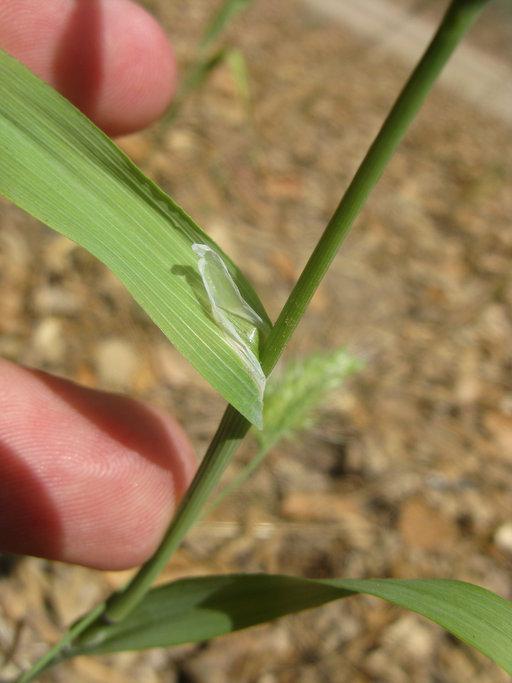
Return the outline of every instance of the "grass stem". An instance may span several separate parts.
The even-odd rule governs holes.
[[[443,18],[435,35],[398,97],[319,240],[269,336],[262,358],[262,365],[266,375],[270,373],[302,317],[309,303],[351,227],[413,120],[447,61],[488,0],[453,0]]]

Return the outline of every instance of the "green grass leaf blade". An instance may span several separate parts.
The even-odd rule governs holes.
[[[268,316],[253,289],[237,268],[178,205],[150,180],[98,129],[66,100],[8,55],[0,51],[0,192],[30,214],[84,247],[104,263],[121,279],[132,295],[177,348],[212,385],[238,410],[254,424],[261,425],[262,406],[258,388],[247,368],[227,341],[223,332],[211,317],[197,269],[197,258],[190,247],[194,243],[203,243],[215,249],[221,256],[245,300],[268,323]]]
[[[240,12],[250,5],[253,0],[223,0],[211,18],[206,28],[200,43],[200,47],[203,51],[210,47],[227,27],[233,18]]]
[[[226,47],[221,48],[201,59],[191,66],[184,76],[179,86],[178,91],[166,112],[159,122],[162,131],[167,130],[169,126],[173,123],[187,98],[193,91],[201,87],[209,78],[218,66],[223,63],[226,58]]]
[[[228,51],[226,59],[231,71],[232,77],[241,100],[248,109],[251,103],[251,91],[249,73],[246,60],[241,50],[236,48],[233,48]]]
[[[231,67],[237,85],[245,103],[249,104],[248,78],[242,62],[243,57],[234,57],[238,64],[233,64],[232,51],[220,39],[234,17],[245,9],[251,4],[253,0],[222,0],[222,1],[209,20],[198,45],[196,58],[187,70],[176,95],[160,123],[166,127],[173,123],[181,109],[184,102],[193,91],[201,87],[208,79],[218,66],[227,60]],[[213,49],[217,45],[217,49]]]
[[[378,597],[422,615],[441,626],[467,644],[472,646],[490,658],[508,673],[512,675],[512,602],[482,587],[465,582],[445,579],[425,579],[409,580],[387,579],[381,580],[352,580],[328,581],[332,585],[339,585],[346,589],[368,594]]]
[[[485,589],[465,582],[450,580],[406,580],[384,579],[354,580],[348,579],[312,580],[280,575],[250,574],[244,575],[236,574],[183,579],[151,590],[130,615],[120,623],[107,626],[98,634],[98,640],[83,647],[72,647],[67,656],[89,653],[101,654],[126,650],[168,646],[188,642],[202,641],[332,601],[362,593],[370,594],[422,615],[439,624],[454,635],[487,655],[506,671],[512,674],[512,603]]]

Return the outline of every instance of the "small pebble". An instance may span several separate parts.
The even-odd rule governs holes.
[[[40,321],[36,327],[32,338],[31,351],[31,361],[36,364],[47,363],[54,365],[61,363],[65,352],[65,345],[62,322],[58,318],[48,317]]]
[[[507,553],[512,554],[512,522],[506,522],[497,528],[494,535],[494,542],[496,546],[501,550]]]
[[[101,383],[113,389],[126,389],[130,387],[133,381],[138,365],[138,360],[137,353],[132,344],[121,338],[110,338],[102,341],[97,344],[95,352],[95,366]]]
[[[77,297],[71,292],[59,286],[51,285],[40,287],[36,292],[33,299],[33,305],[36,313],[40,315],[53,315],[70,316],[76,314],[80,308],[80,303]]]
[[[388,651],[393,653],[394,657],[405,663],[413,661],[425,661],[431,658],[433,654],[438,633],[432,625],[424,622],[414,615],[407,614],[401,617],[388,627],[383,636],[383,642],[384,646]]]

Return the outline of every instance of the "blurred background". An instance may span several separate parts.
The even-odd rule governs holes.
[[[326,402],[315,427],[295,440],[280,443],[249,483],[196,527],[162,578],[228,571],[270,571],[313,577],[444,577],[472,581],[512,599],[512,136],[512,6],[507,0],[492,2],[428,101],[362,214],[289,348],[289,358],[345,346],[366,365]],[[219,42],[238,57],[221,60],[201,86],[187,95],[172,121],[118,141],[129,156],[180,203],[247,273],[273,318],[278,313],[325,224],[445,7],[442,0],[254,0],[230,25]],[[109,272],[84,251],[2,201],[0,209],[0,355],[92,386],[124,392],[173,412],[188,431],[200,458],[224,409],[223,402],[170,345]],[[490,662],[425,620],[374,599],[358,597],[201,645],[71,661],[40,678],[44,681],[90,683],[390,683],[505,682],[509,678]],[[0,652],[7,677],[34,659],[72,620],[126,580],[128,573],[102,573],[40,560],[2,558]],[[216,5],[212,0],[149,0],[145,3],[164,25],[173,41],[182,75],[195,63],[199,39]],[[228,482],[256,452],[250,439],[227,474]]]

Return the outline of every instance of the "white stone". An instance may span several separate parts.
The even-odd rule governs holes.
[[[75,294],[60,286],[52,285],[47,285],[36,290],[33,301],[33,305],[36,312],[41,315],[50,315],[73,316],[81,309],[81,303]]]
[[[38,323],[32,336],[31,351],[31,356],[30,361],[36,364],[47,363],[54,365],[58,364],[62,361],[65,351],[65,345],[62,321],[57,318],[52,317],[48,317],[43,319]]]
[[[497,547],[501,550],[508,553],[512,554],[512,522],[506,522],[497,528],[494,535],[494,542]]]
[[[97,373],[102,384],[107,387],[114,389],[128,389],[131,385],[138,367],[138,357],[135,349],[131,343],[121,338],[109,338],[98,343],[95,352],[95,362]]]

